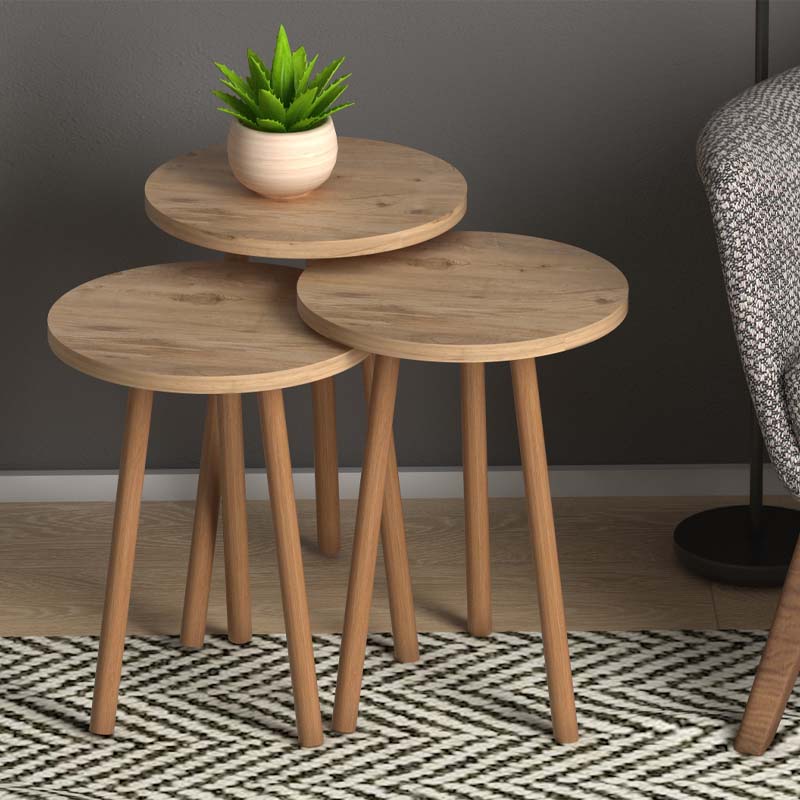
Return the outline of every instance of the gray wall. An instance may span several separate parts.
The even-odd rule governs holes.
[[[176,154],[223,139],[227,121],[213,110],[214,58],[241,67],[246,46],[269,51],[278,22],[285,22],[291,38],[329,57],[347,54],[357,106],[337,118],[339,133],[394,140],[428,150],[456,164],[470,183],[469,211],[462,227],[526,233],[569,241],[608,257],[626,273],[631,287],[631,316],[614,335],[581,350],[541,360],[540,371],[549,450],[555,464],[744,461],[747,456],[747,403],[725,303],[710,220],[694,166],[694,139],[711,110],[752,82],[754,0],[601,2],[410,2],[89,2],[0,2],[0,237],[3,279],[0,300],[0,469],[112,468],[117,458],[125,392],[70,371],[48,352],[45,333],[46,310],[59,295],[81,281],[128,266],[207,255],[156,230],[142,213],[142,186],[151,169]],[[396,428],[400,461],[407,465],[450,465],[460,463],[457,367],[403,363]],[[164,395],[156,403],[150,462],[153,467],[187,467],[198,463],[202,400]],[[519,463],[508,368],[497,364],[488,368],[490,460],[494,465]],[[359,376],[338,378],[341,462],[358,465],[364,433]],[[773,65],[779,70],[800,62],[800,6],[773,2]],[[287,396],[294,461],[299,467],[312,464],[309,391],[293,390]],[[260,464],[254,406],[247,402],[248,464]]]

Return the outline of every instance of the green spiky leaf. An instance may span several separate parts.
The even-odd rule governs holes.
[[[255,130],[259,130],[257,123],[249,118],[230,108],[222,107],[218,107],[217,110],[235,117],[240,122],[247,127]]]
[[[255,101],[255,97],[248,82],[246,81],[234,71],[223,64],[215,62],[216,66],[225,77],[225,79],[220,79],[221,83],[229,88],[236,94],[240,96],[242,100],[246,102],[255,109],[256,105]]]
[[[289,132],[298,132],[311,129],[317,127],[333,114],[343,109],[354,105],[354,102],[347,102],[331,108],[320,114],[302,119],[295,123],[290,127],[286,126]]]
[[[282,133],[287,131],[285,125],[281,122],[277,120],[262,118],[258,118],[256,121],[259,129],[268,132],[278,132]]]
[[[261,118],[275,120],[283,123],[286,117],[286,111],[280,99],[274,95],[271,91],[263,89],[259,91],[258,100],[258,116]]]
[[[297,94],[297,88],[307,66],[307,57],[305,48],[301,46],[294,51],[292,55],[295,97]]]
[[[330,116],[336,113],[341,110],[355,105],[355,102],[347,102],[331,108],[324,112],[324,116]]]
[[[304,93],[309,88],[308,85],[311,73],[318,59],[318,55],[315,55],[313,59],[307,64],[305,69],[296,86],[295,91],[295,95],[296,97]]]
[[[228,94],[219,90],[213,90],[212,94],[219,98],[238,114],[252,121],[255,121],[255,116],[249,106],[237,96]]]
[[[310,116],[314,116],[320,114],[332,104],[348,87],[344,82],[350,77],[349,73],[333,83],[326,89],[319,94],[311,110]]]
[[[314,128],[325,121],[326,117],[324,116],[316,116],[302,119],[295,123],[291,128],[291,132],[298,132]]]
[[[252,49],[248,49],[248,63],[250,71],[249,85],[253,89],[256,96],[260,90],[270,90],[270,74],[260,58]]]
[[[321,91],[325,88],[332,77],[344,61],[344,56],[332,62],[316,75],[309,85]]]
[[[273,91],[283,104],[288,107],[294,98],[294,74],[292,53],[284,26],[281,24],[277,37],[272,66],[270,83]]]
[[[246,84],[243,86],[241,81],[234,82],[220,78],[220,82],[234,93],[248,109],[250,116],[255,117],[258,110],[257,103],[254,96]]]
[[[286,112],[285,121],[288,130],[292,130],[292,126],[298,121],[307,117],[312,116],[311,110],[315,102],[316,91],[309,88],[306,92],[296,97]]]
[[[221,83],[239,96],[248,107],[253,115],[258,114],[258,108],[257,103],[249,91],[245,92],[240,91],[232,82],[221,79]]]

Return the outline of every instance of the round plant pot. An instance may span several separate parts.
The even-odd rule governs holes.
[[[292,133],[275,133],[258,131],[248,128],[236,121],[232,122],[227,141],[227,152],[230,168],[240,183],[260,195],[277,200],[289,200],[306,194],[320,186],[330,177],[337,159],[338,143],[334,123],[329,117],[321,126],[310,130]]]

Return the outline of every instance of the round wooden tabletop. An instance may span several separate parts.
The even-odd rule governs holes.
[[[464,178],[452,165],[419,150],[385,142],[340,137],[337,164],[329,181],[305,197],[283,202],[265,198],[240,185],[230,171],[224,146],[215,146],[176,158],[154,170],[145,184],[145,206],[148,217],[164,231],[184,241],[223,252],[262,257],[287,258],[335,258],[389,251],[426,241],[452,228],[465,215],[467,188]]]
[[[622,273],[607,260],[576,247],[549,240],[509,234],[476,232],[453,232],[403,251],[339,260],[312,260],[298,282],[298,307],[301,317],[320,334],[370,353],[424,361],[463,362],[489,362],[535,357],[575,348],[604,336],[619,325],[627,313],[628,284]]]
[[[48,316],[48,337],[52,349],[63,362],[89,375],[124,386],[166,392],[216,394],[272,390],[305,384],[335,375],[362,361],[366,355],[323,338],[304,325],[296,311],[296,284],[300,271],[279,265],[266,270],[262,265],[230,261],[161,264],[132,269],[92,280],[68,292],[53,305]]]

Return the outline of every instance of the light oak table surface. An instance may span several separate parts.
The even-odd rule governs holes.
[[[577,247],[545,239],[502,233],[455,231],[402,251],[353,258],[345,261],[312,260],[298,283],[298,310],[305,321],[321,334],[358,349],[390,357],[439,362],[485,362],[531,358],[568,350],[601,338],[622,323],[628,309],[628,284],[623,274],[607,260]]]
[[[212,394],[263,391],[299,385],[333,376],[362,361],[366,355],[325,339],[305,326],[296,313],[294,300],[299,270],[279,265],[264,270],[263,265],[241,262],[185,262],[141,267],[98,278],[73,289],[55,303],[48,317],[48,335],[52,349],[65,364],[97,378],[126,386],[157,391]]]
[[[223,252],[256,257],[289,258],[335,258],[394,250],[425,241],[452,228],[466,212],[467,184],[461,173],[447,162],[419,150],[386,142],[340,137],[337,164],[329,181],[304,197],[286,201],[269,200],[243,187],[230,172],[224,145],[214,146],[175,158],[154,170],[145,184],[145,207],[148,218],[164,231],[184,241]]]

